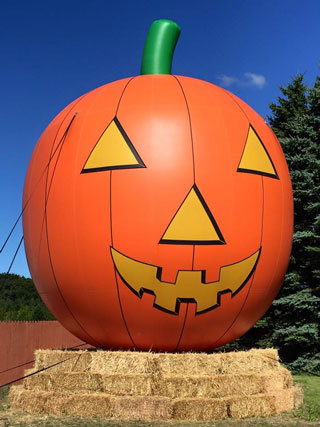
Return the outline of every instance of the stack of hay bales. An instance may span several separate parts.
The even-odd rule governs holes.
[[[180,354],[109,351],[77,351],[37,350],[35,368],[26,373],[31,373],[64,360],[64,362],[25,379],[22,385],[12,387],[10,393],[11,406],[15,409],[19,408],[26,412],[60,415],[64,414],[88,417],[99,417],[123,420],[165,421],[174,420],[205,421],[229,417],[236,418],[255,416],[265,416],[291,410],[302,403],[301,390],[294,386],[290,372],[280,365],[277,350],[268,349],[242,352],[207,354],[201,353],[188,353]]]

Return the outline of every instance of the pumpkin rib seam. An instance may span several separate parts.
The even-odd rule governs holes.
[[[113,266],[115,278],[117,290],[118,299],[120,308],[121,316],[126,330],[130,340],[134,348],[139,349],[139,348],[135,343],[129,329],[129,327],[126,321],[123,308],[122,305],[120,293],[120,289],[118,281],[117,272],[115,268],[114,263]],[[110,225],[111,243],[112,248],[114,245],[113,239],[112,206],[112,170],[110,170]],[[127,82],[122,91],[116,108],[115,115],[114,117],[118,117],[117,116],[120,106],[121,101],[124,94],[124,93],[129,85],[136,77],[135,75],[133,78],[132,76],[128,82]]]
[[[65,305],[71,316],[78,325],[87,336],[94,342],[98,344],[96,340],[85,330],[81,324],[77,319],[67,303],[59,286],[57,278],[54,270],[52,258],[50,249],[48,228],[47,207],[50,192],[56,168],[63,146],[62,144],[59,151],[57,160],[55,164],[54,169],[49,188],[49,192],[47,193],[48,188],[48,184],[49,168],[50,163],[49,162],[46,175],[45,194],[44,221],[45,225],[47,245],[49,261],[52,273],[56,286],[61,297]],[[53,142],[50,153],[49,157],[49,161],[50,161],[57,135],[68,115],[70,114],[77,104],[78,104],[89,94],[85,94],[73,105],[67,113],[61,124]],[[69,130],[72,123],[74,119],[75,115],[74,115],[69,124],[67,129]],[[67,136],[65,133],[63,144]]]
[[[246,304],[249,297],[250,291],[253,284],[255,277],[256,269],[255,267],[254,273],[253,271],[251,283],[247,292],[247,294],[243,303],[238,313],[231,324],[225,331],[213,344],[213,346],[221,340],[230,330],[236,323],[240,315]],[[263,176],[261,176],[262,188],[262,214],[260,242],[260,255],[262,251],[263,226],[264,210],[264,187]]]

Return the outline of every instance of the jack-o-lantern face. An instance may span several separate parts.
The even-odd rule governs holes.
[[[212,349],[236,338],[248,330],[266,311],[280,288],[290,254],[292,227],[292,194],[287,166],[279,143],[265,122],[248,106],[229,92],[201,80],[169,75],[145,75],[115,82],[92,91],[69,106],[51,123],[38,142],[31,160],[25,184],[24,199],[30,201],[24,213],[24,230],[28,262],[33,279],[41,296],[50,309],[66,328],[87,342],[107,348],[134,348],[173,351]]]
[[[231,292],[232,298],[245,285],[253,273],[260,253],[260,249],[250,256],[233,264],[220,267],[219,281],[206,282],[206,270],[197,271],[191,270],[178,271],[175,283],[166,282],[161,280],[162,267],[148,264],[142,261],[137,261],[119,252],[111,246],[111,253],[115,268],[123,281],[140,299],[145,291],[155,296],[154,306],[169,313],[179,314],[180,302],[194,302],[196,306],[196,315],[220,306],[220,295],[227,292]],[[163,244],[194,245],[217,245],[226,244],[222,234],[210,210],[195,183],[181,204],[158,243]],[[82,173],[121,169],[146,167],[116,116],[105,130],[85,163]],[[253,128],[250,126],[244,150],[237,171],[242,172],[249,172],[278,178],[271,160]]]

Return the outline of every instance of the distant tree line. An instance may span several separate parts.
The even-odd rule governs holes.
[[[46,320],[54,320],[54,317],[43,303],[31,279],[19,276],[20,275],[2,273],[0,276],[0,321],[20,321],[31,320],[35,321]]]

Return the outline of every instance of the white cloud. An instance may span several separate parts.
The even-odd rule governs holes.
[[[266,79],[263,75],[259,75],[254,73],[247,72],[243,75],[249,80],[249,84],[252,86],[255,86],[259,88],[263,88],[264,87],[266,83]]]
[[[222,86],[228,87],[234,84],[236,84],[238,83],[238,79],[236,77],[224,75],[221,75],[217,78],[219,79]]]
[[[249,72],[245,72],[247,73],[244,73],[242,78],[239,78],[235,76],[221,75],[217,77],[220,82],[221,85],[225,87],[229,87],[233,85],[236,86],[245,86],[250,87],[248,86],[255,87],[261,89],[265,86],[266,82],[266,80],[265,76],[254,73]]]

